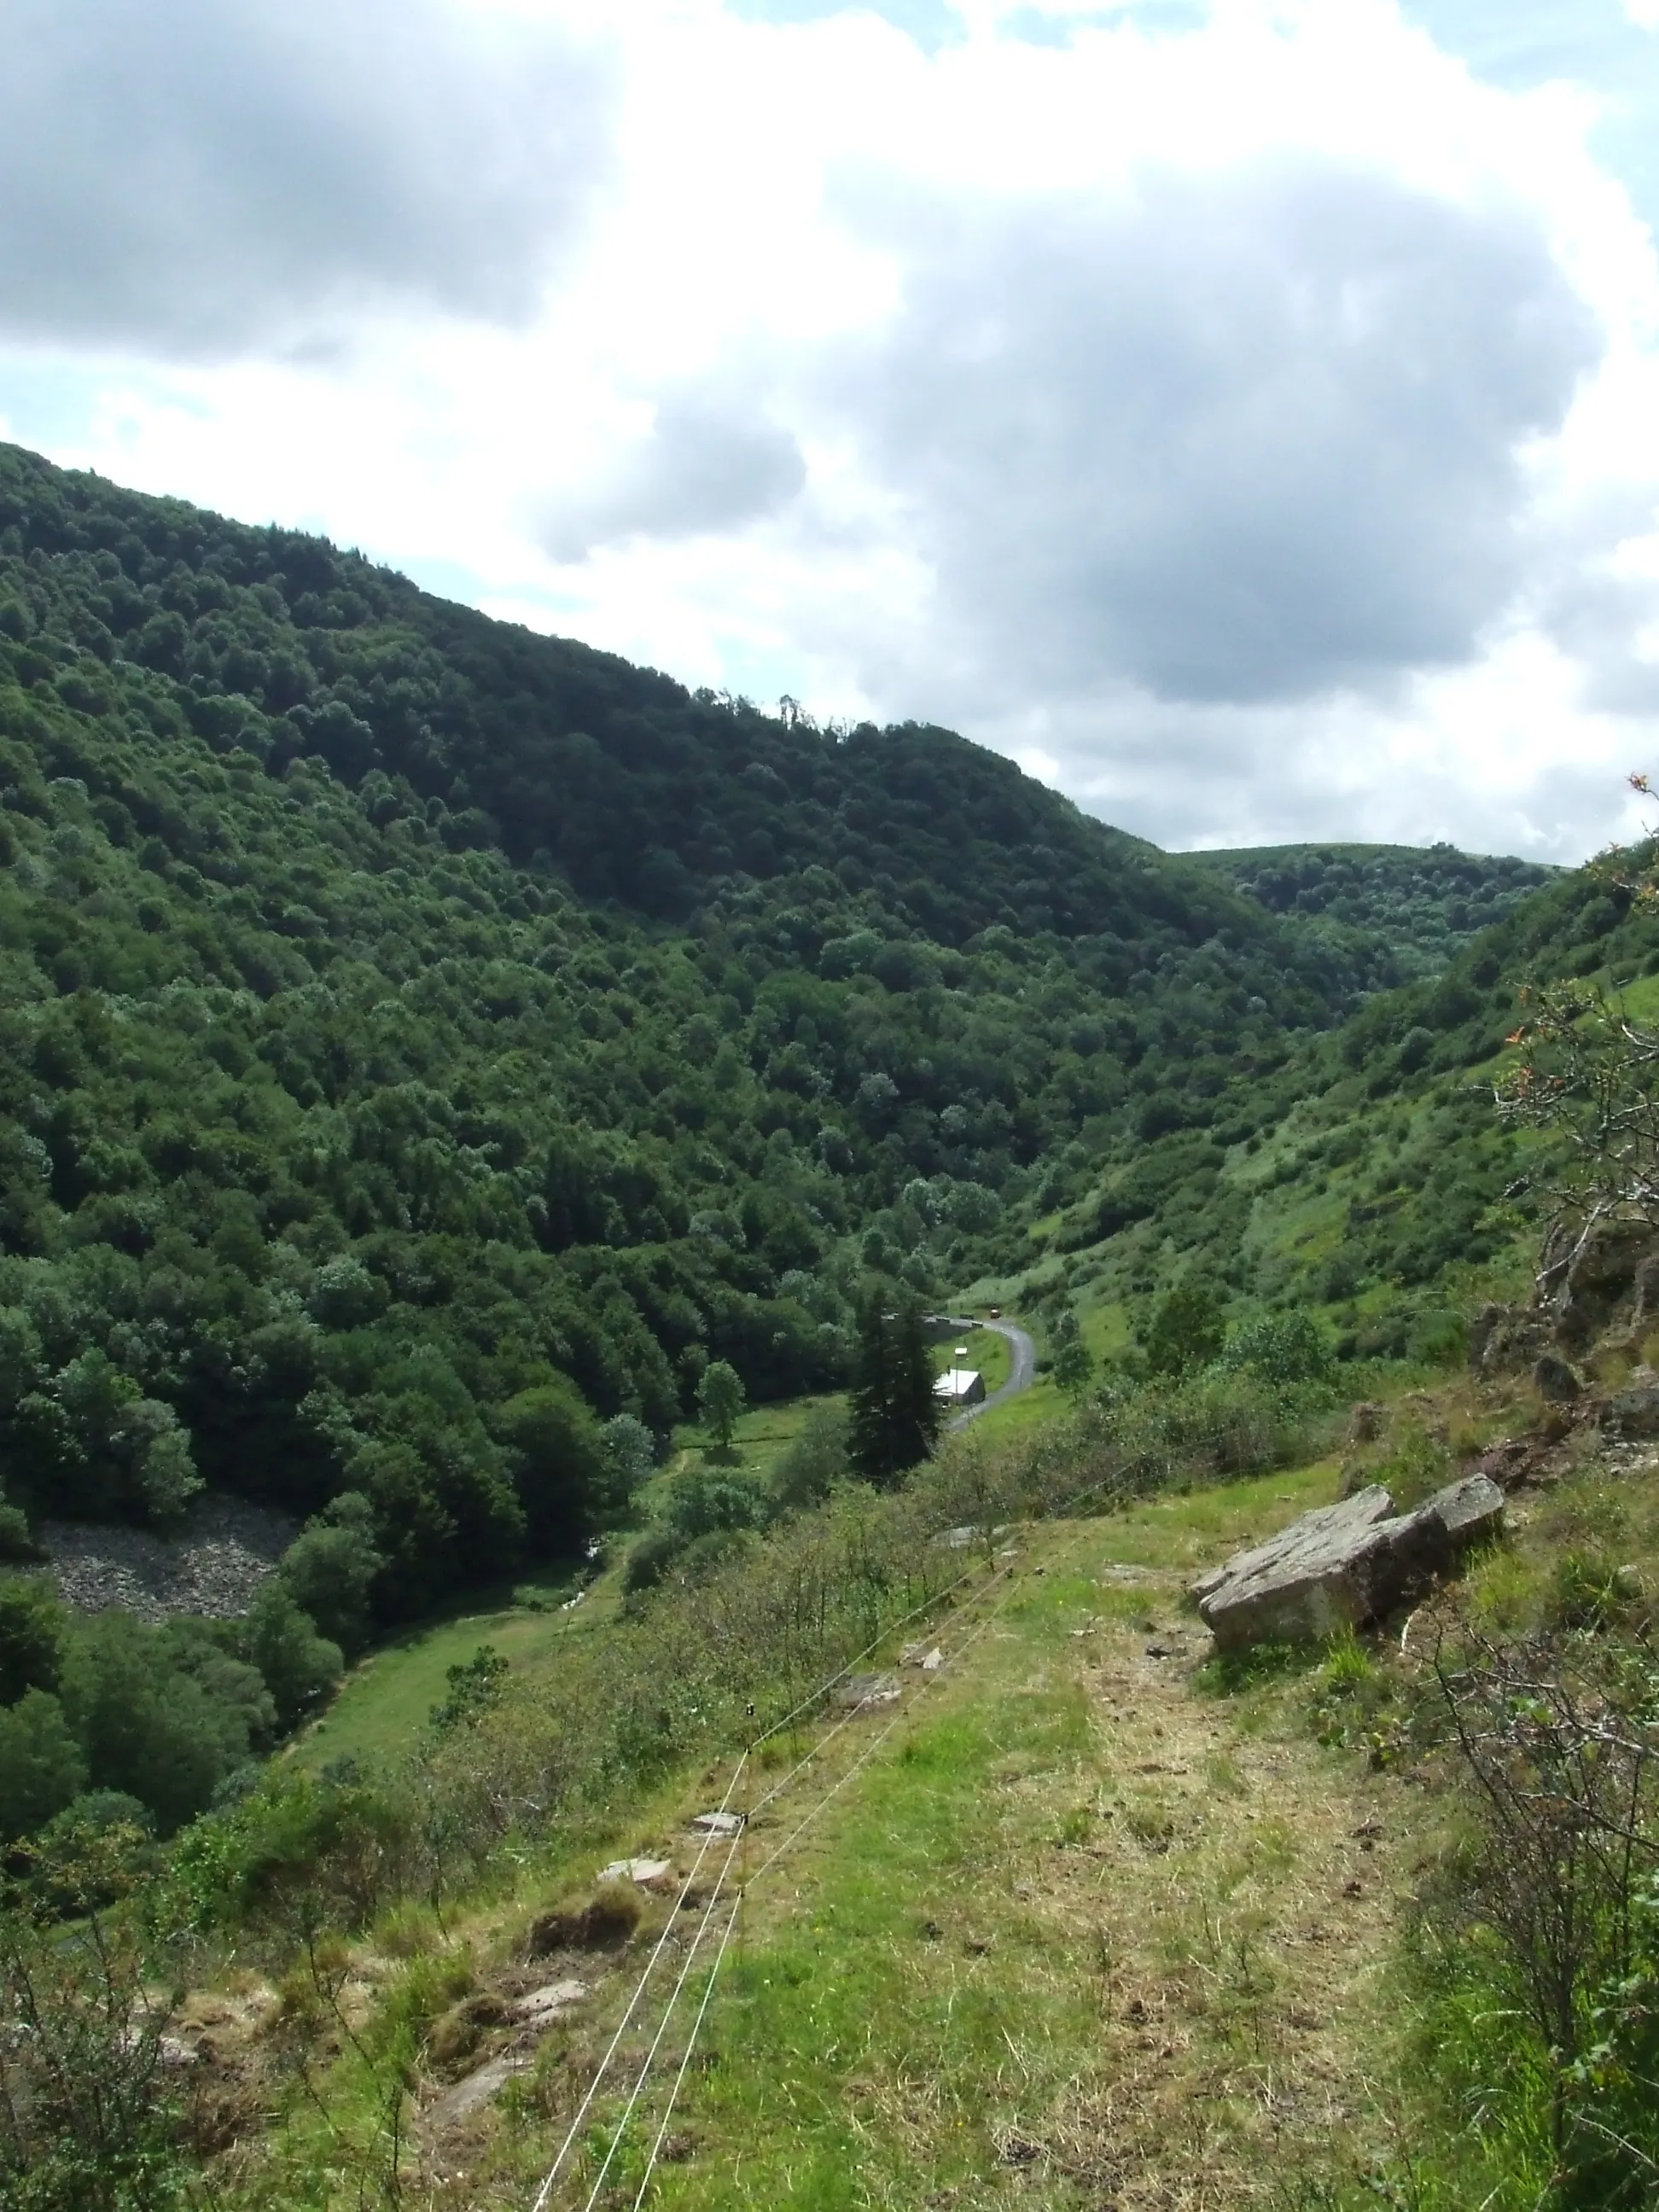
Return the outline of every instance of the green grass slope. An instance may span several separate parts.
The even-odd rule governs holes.
[[[1537,1134],[1508,1127],[1495,1112],[1492,1088],[1522,1012],[1522,991],[1565,976],[1595,980],[1637,1013],[1650,1012],[1659,963],[1659,921],[1606,871],[1589,869],[1559,878],[1474,939],[1441,975],[1373,998],[1336,1033],[1303,1039],[1279,1069],[1237,1072],[1205,1124],[1121,1135],[1079,1170],[1085,1187],[1070,1206],[1027,1222],[1027,1265],[978,1286],[982,1294],[1022,1297],[1052,1313],[1069,1299],[1118,1328],[1145,1315],[1152,1296],[1183,1275],[1200,1274],[1235,1303],[1320,1306],[1341,1350],[1359,1356],[1440,1358],[1453,1350],[1469,1305],[1489,1289],[1514,1287],[1525,1275],[1547,1205],[1548,1160]]]

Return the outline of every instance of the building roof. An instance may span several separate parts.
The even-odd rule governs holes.
[[[976,1370],[952,1367],[938,1377],[933,1387],[935,1395],[953,1402],[971,1399],[983,1390],[981,1374]]]

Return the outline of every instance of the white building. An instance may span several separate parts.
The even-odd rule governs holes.
[[[979,1371],[953,1366],[938,1377],[933,1385],[934,1395],[951,1406],[966,1406],[983,1402],[987,1395],[982,1376]]]

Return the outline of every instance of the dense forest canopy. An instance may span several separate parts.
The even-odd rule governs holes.
[[[1274,913],[1303,918],[1333,942],[1367,941],[1382,932],[1404,981],[1438,973],[1478,932],[1501,920],[1516,903],[1560,875],[1557,868],[1508,856],[1468,855],[1443,842],[1426,848],[1352,844],[1317,844],[1206,852],[1191,857]]]
[[[0,447],[0,1407],[9,1493],[27,1512],[167,1521],[203,1480],[308,1514],[343,1492],[371,1502],[383,1620],[530,1550],[580,1544],[613,1506],[597,1425],[628,1414],[665,1437],[711,1358],[729,1361],[757,1401],[843,1382],[855,1302],[872,1276],[930,1296],[1030,1256],[1030,1223],[1060,1210],[1060,1243],[1108,1238],[1215,1193],[1226,1152],[1280,1115],[1315,1041],[1412,970],[1436,884],[1446,890],[1443,935],[1517,889],[1519,865],[1437,857],[1391,935],[1395,872],[1361,869],[1332,930],[1251,873],[1167,855],[1093,821],[1000,757],[933,728],[823,730],[451,605],[318,538],[240,526]],[[1424,1060],[1438,1066],[1448,988],[1492,1019],[1478,983],[1425,986]],[[1392,997],[1348,1033],[1394,1053]]]

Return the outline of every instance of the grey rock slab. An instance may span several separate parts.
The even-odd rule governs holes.
[[[426,2127],[439,2132],[464,2120],[490,2101],[514,2075],[528,2069],[534,2053],[517,2050],[500,2056],[472,2072],[444,2094],[422,2116]]]
[[[1418,1512],[1435,1516],[1459,1550],[1498,1531],[1504,1517],[1504,1502],[1502,1489],[1485,1474],[1478,1472],[1438,1491]]]
[[[694,1816],[690,1824],[694,1830],[702,1834],[721,1837],[732,1837],[738,1833],[744,1824],[743,1815],[727,1811],[714,1810]]]
[[[1317,1640],[1381,1618],[1456,1568],[1469,1547],[1502,1526],[1504,1495],[1486,1476],[1476,1474],[1449,1486],[1413,1511],[1395,1516],[1389,1492],[1378,1486],[1300,1518],[1268,1541],[1235,1557],[1192,1585],[1200,1613],[1222,1650],[1243,1650],[1261,1643]]]
[[[526,2026],[539,2027],[547,2026],[584,2001],[589,1993],[586,1984],[574,1979],[557,1982],[532,1990],[514,2002],[513,2008],[515,2018]]]
[[[601,1881],[630,1881],[641,1887],[654,1889],[668,1885],[672,1880],[673,1870],[671,1860],[636,1857],[613,1862],[602,1869],[598,1878]]]
[[[833,1692],[832,1701],[838,1709],[849,1712],[876,1709],[897,1702],[902,1692],[896,1676],[884,1672],[849,1674]]]
[[[1609,1399],[1603,1407],[1599,1419],[1603,1431],[1617,1438],[1632,1439],[1659,1436],[1659,1386],[1645,1385],[1623,1390]]]
[[[1304,1563],[1315,1569],[1326,1557],[1341,1557],[1352,1542],[1393,1513],[1393,1499],[1385,1488],[1372,1485],[1330,1506],[1304,1515],[1262,1544],[1238,1554],[1193,1583],[1189,1591],[1203,1610],[1204,1601],[1225,1583],[1241,1583],[1258,1575],[1293,1570]]]

